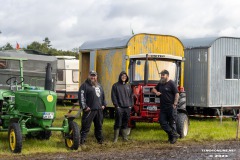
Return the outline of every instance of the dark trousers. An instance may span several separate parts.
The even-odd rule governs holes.
[[[128,108],[122,108],[120,107],[116,109],[115,115],[115,119],[114,130],[119,129],[126,129],[128,126],[128,121],[130,117],[130,114],[131,108],[127,107]]]
[[[81,138],[80,142],[82,145],[85,141],[87,137],[87,135],[90,129],[92,122],[94,122],[94,133],[96,138],[98,142],[103,141],[102,129],[103,119],[103,110],[99,109],[101,110],[92,110],[88,112],[83,112],[82,121],[82,123],[80,133]]]
[[[161,106],[160,114],[160,118],[159,121],[162,128],[167,134],[171,135],[175,133],[176,133],[176,127],[177,113],[177,109],[174,109],[172,105],[168,105],[170,106]]]

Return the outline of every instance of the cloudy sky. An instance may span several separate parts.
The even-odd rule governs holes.
[[[143,33],[168,34],[183,38],[209,37],[216,36],[229,36],[240,37],[240,0],[0,0],[0,47],[9,42],[15,47],[17,41],[21,47],[25,47],[29,44],[34,41],[42,42],[45,37],[49,37],[53,48],[65,50],[70,50],[80,46],[84,41],[129,35],[131,34],[131,27],[135,33]]]

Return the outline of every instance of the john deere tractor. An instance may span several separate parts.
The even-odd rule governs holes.
[[[8,90],[4,89],[0,89],[0,132],[8,132],[9,147],[12,153],[20,153],[22,149],[22,142],[24,137],[34,137],[40,139],[49,139],[51,135],[51,131],[61,131],[65,140],[66,147],[73,150],[77,150],[79,145],[79,129],[77,123],[73,121],[74,117],[66,117],[63,119],[63,123],[61,127],[53,127],[52,125],[54,120],[56,116],[56,104],[57,96],[55,92],[51,91],[52,85],[51,69],[51,65],[49,63],[46,69],[45,88],[41,87],[31,86],[27,84],[24,84],[23,69],[23,61],[28,59],[16,58],[4,57],[0,57],[0,59],[11,60],[19,61],[20,77],[10,77],[6,82],[10,89]]]

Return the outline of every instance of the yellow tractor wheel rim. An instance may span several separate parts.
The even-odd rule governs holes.
[[[16,136],[14,131],[13,128],[10,132],[9,140],[10,144],[10,147],[12,151],[15,150],[16,146]]]
[[[65,140],[67,141],[66,142],[68,147],[72,147],[73,145],[73,140],[69,138]],[[72,129],[69,133],[69,135],[72,135],[72,131],[73,133]]]

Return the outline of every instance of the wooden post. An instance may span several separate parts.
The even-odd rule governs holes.
[[[220,114],[220,123],[222,126],[223,113],[223,107],[221,105]]]
[[[240,110],[239,108],[239,113],[237,114],[237,118],[238,124],[237,122],[237,127],[236,140],[240,140],[238,138],[239,132],[240,122],[239,124],[240,118]]]

